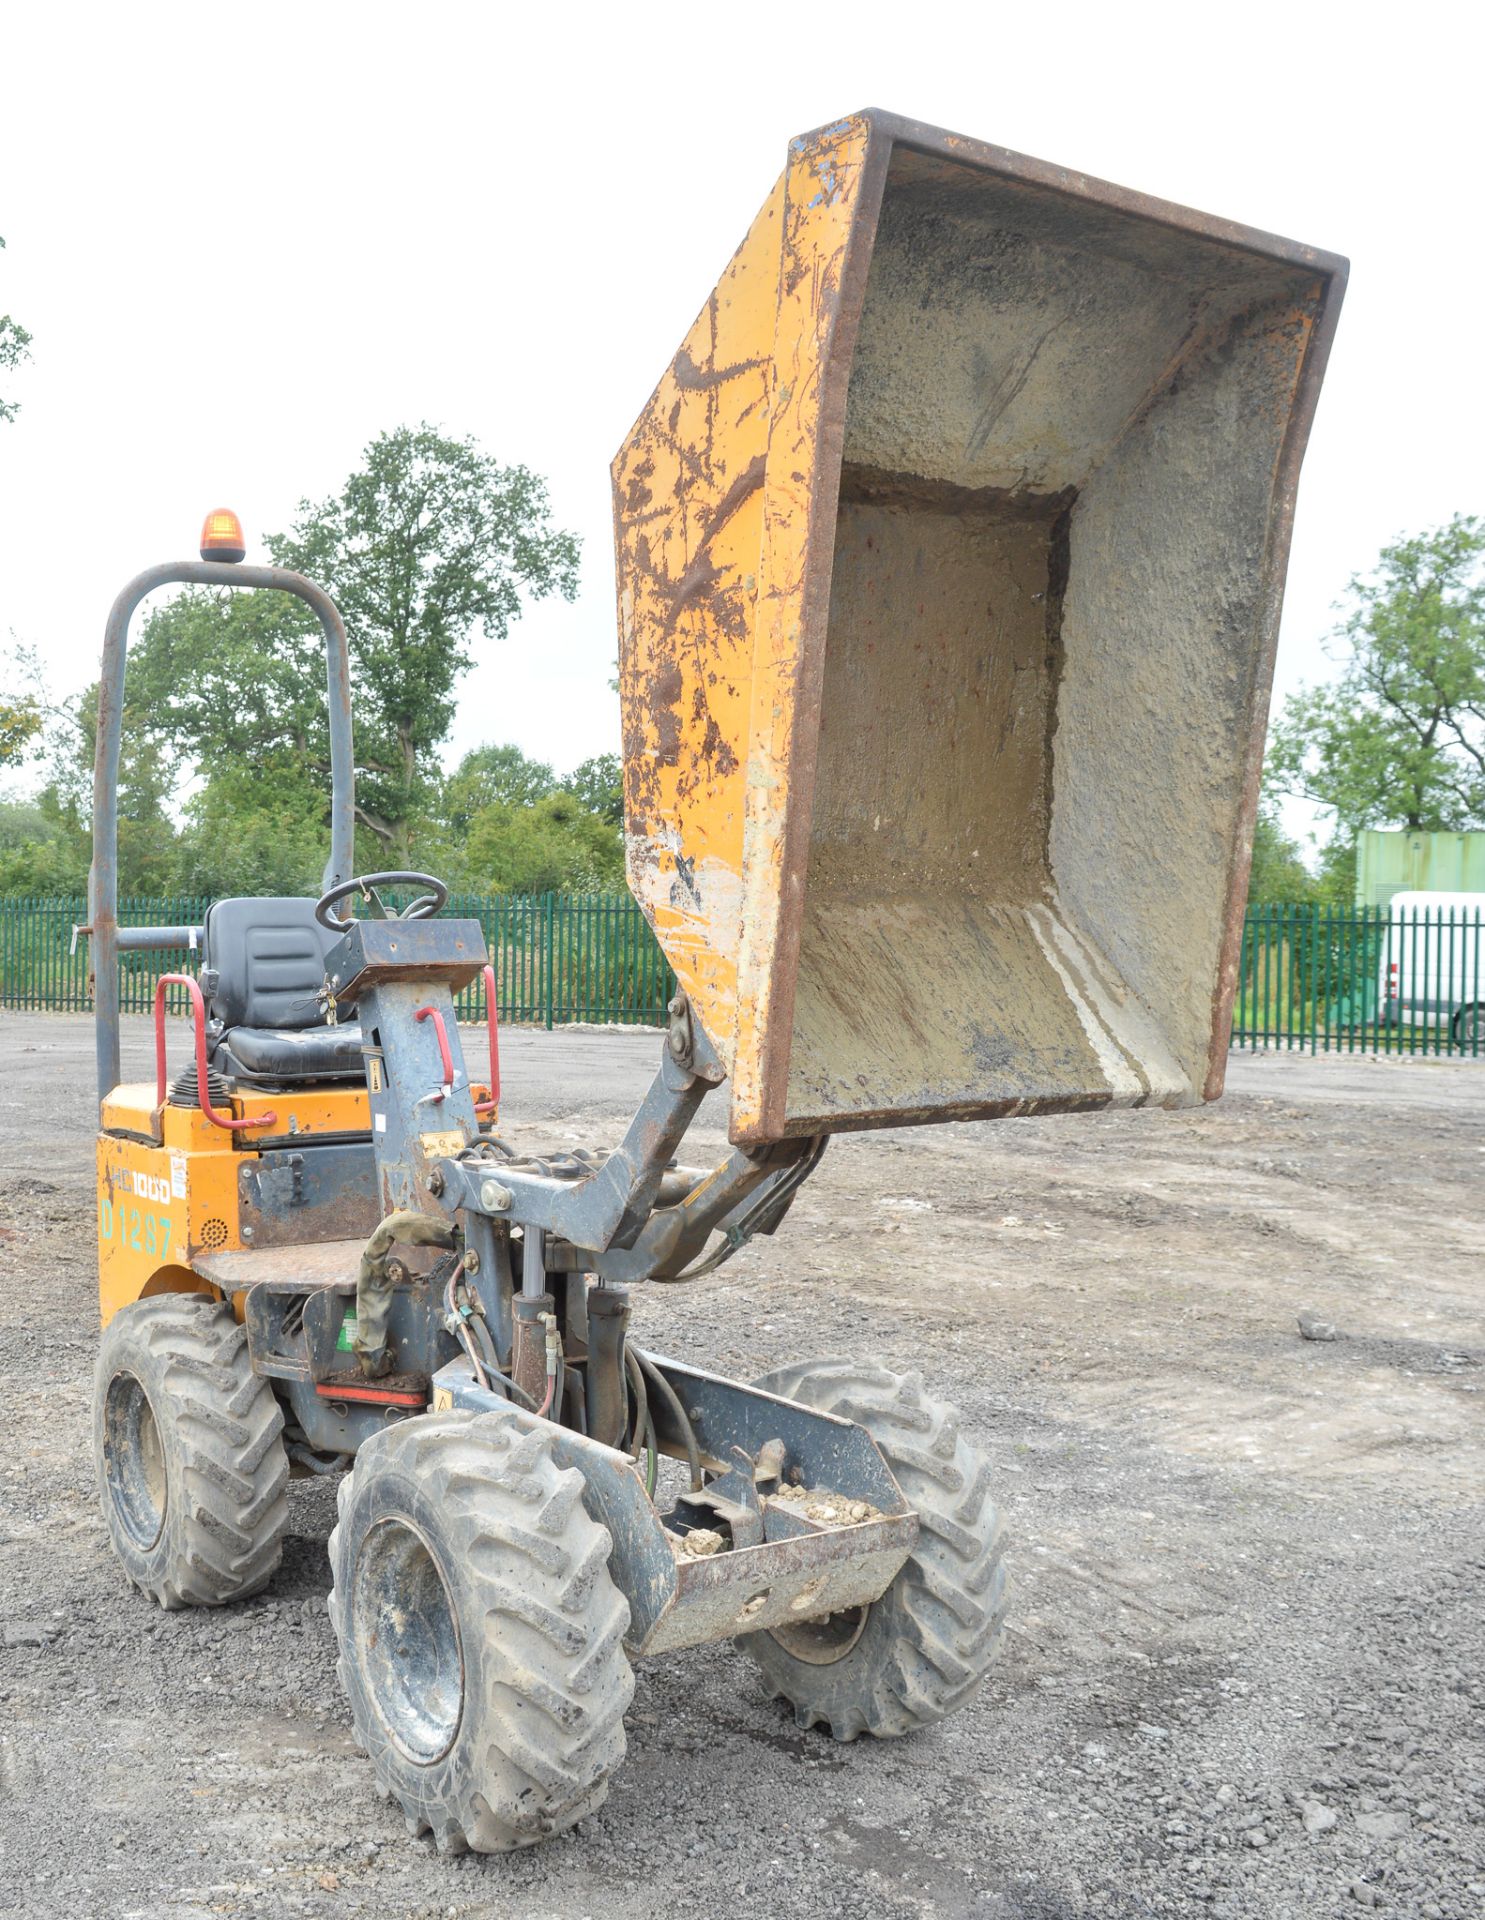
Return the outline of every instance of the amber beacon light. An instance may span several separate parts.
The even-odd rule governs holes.
[[[203,523],[200,541],[200,555],[203,560],[216,560],[228,562],[241,562],[245,557],[245,542],[240,520],[236,513],[227,509],[218,509],[208,513]]]

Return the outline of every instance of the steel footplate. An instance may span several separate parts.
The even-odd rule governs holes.
[[[434,1407],[500,1412],[522,1431],[539,1424],[549,1433],[556,1458],[584,1474],[587,1507],[613,1538],[610,1568],[630,1603],[631,1623],[626,1643],[634,1653],[656,1653],[790,1625],[872,1602],[888,1588],[917,1540],[919,1524],[868,1433],[855,1424],[665,1360],[656,1362],[684,1403],[700,1444],[708,1481],[701,1495],[682,1494],[672,1514],[660,1513],[646,1491],[640,1465],[627,1455],[529,1414],[477,1384],[467,1360],[441,1368],[433,1380]],[[661,1450],[679,1458],[684,1450],[659,1422]]]

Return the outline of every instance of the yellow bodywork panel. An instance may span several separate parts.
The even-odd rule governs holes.
[[[731,1077],[731,1138],[748,1144],[845,1128],[1214,1097],[1225,1060],[1277,623],[1300,462],[1345,279],[1343,260],[934,128],[866,111],[791,142],[786,167],[613,463],[629,883]]]
[[[755,994],[739,998],[739,968],[745,941],[765,952],[775,935],[785,809],[782,788],[795,707],[774,688],[797,668],[822,353],[831,328],[865,145],[866,127],[855,120],[812,142],[796,142],[788,173],[779,180],[614,463],[629,882],[734,1081],[734,1111],[758,1108],[758,1038],[767,1013]],[[745,898],[745,840],[756,882]],[[753,755],[754,726],[763,734],[764,753]]]
[[[97,1156],[97,1213],[100,1308],[103,1325],[131,1301],[164,1291],[213,1290],[194,1270],[199,1253],[241,1248],[238,1173],[249,1147],[214,1125],[197,1109],[175,1106],[155,1107],[153,1084],[121,1084],[102,1104]],[[231,1103],[235,1117],[274,1116],[268,1131],[275,1137],[366,1132],[370,1110],[364,1088],[328,1088],[267,1095],[251,1093]]]

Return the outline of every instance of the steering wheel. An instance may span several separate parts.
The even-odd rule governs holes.
[[[449,887],[430,873],[387,871],[352,878],[332,888],[317,901],[314,911],[317,922],[330,933],[343,934],[355,916],[349,914],[344,920],[333,913],[334,907],[343,900],[358,895],[371,906],[370,919],[419,919],[429,917],[441,911],[449,900]],[[388,909],[376,889],[396,884],[420,886],[430,890],[415,899],[400,913]]]

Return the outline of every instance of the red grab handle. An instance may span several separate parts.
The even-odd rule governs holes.
[[[499,1041],[497,992],[494,965],[487,964],[483,969],[487,1014],[490,1096],[487,1101],[475,1103],[477,1116],[494,1112],[498,1107],[500,1092]]]
[[[207,1119],[215,1126],[230,1131],[272,1125],[276,1120],[275,1112],[240,1119],[218,1113],[210,1103],[205,1033],[205,1005],[200,986],[194,977],[177,972],[160,975],[156,984],[153,1007],[156,1045],[156,1106],[164,1107],[167,1090],[165,1027],[165,990],[172,984],[184,986],[191,996],[194,1017],[198,1104]]]
[[[431,1006],[426,1006],[415,1010],[414,1019],[418,1024],[431,1018],[434,1023],[443,1072],[443,1086],[445,1095],[452,1092],[455,1076],[451,1050],[441,1010]]]

